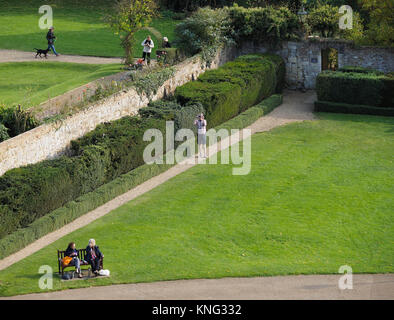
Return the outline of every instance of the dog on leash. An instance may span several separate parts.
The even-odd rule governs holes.
[[[38,55],[41,59],[43,54],[45,58],[47,58],[47,54],[49,51],[49,49],[40,49],[34,48],[35,51],[36,49],[36,53],[35,57],[36,59]]]

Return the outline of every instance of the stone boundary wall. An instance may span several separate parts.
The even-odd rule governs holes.
[[[130,88],[93,104],[85,109],[60,121],[53,123],[44,124],[29,131],[0,143],[0,176],[9,170],[30,164],[33,164],[46,159],[52,159],[62,154],[66,153],[71,141],[76,139],[95,129],[96,126],[101,123],[115,120],[128,115],[133,115],[137,113],[140,108],[145,106],[149,103],[149,99],[144,95],[139,95],[134,88]],[[165,95],[173,92],[179,86],[196,78],[207,69],[216,68],[224,63],[228,61],[229,56],[226,49],[220,51],[209,67],[197,56],[190,58],[175,66],[176,70],[175,75],[163,84],[152,98],[152,100],[162,99]]]
[[[277,48],[273,49],[265,44],[249,42],[245,42],[236,49],[236,56],[244,54],[261,53],[265,53],[270,51],[281,56],[285,60],[286,66],[286,81],[290,89],[306,88],[307,89],[314,89],[317,75],[322,71],[322,49],[333,48],[338,50],[338,67],[351,66],[357,66],[375,69],[386,73],[394,71],[394,48],[366,47],[356,47],[352,41],[327,39],[309,39],[309,40],[298,42],[282,42]]]

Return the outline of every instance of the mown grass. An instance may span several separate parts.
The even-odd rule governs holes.
[[[119,35],[115,35],[113,31],[103,22],[102,17],[110,10],[112,2],[100,0],[76,1],[54,0],[49,3],[45,1],[37,0],[18,1],[10,0],[0,0],[0,49],[13,49],[33,52],[33,48],[47,48],[46,34],[47,30],[41,30],[38,25],[39,17],[38,8],[42,5],[51,5],[53,12],[53,22],[57,39],[55,43],[56,50],[62,54],[72,54],[94,56],[107,56],[122,57],[124,52],[120,45]],[[175,37],[174,29],[178,21],[172,19],[170,14],[164,12],[158,17],[154,18],[150,25],[172,41]],[[155,35],[146,30],[141,30],[136,34],[135,57],[142,56],[142,48],[141,43],[148,33],[152,35],[155,45],[152,56],[155,57],[155,51],[162,39],[157,39]]]
[[[56,249],[64,249],[69,241],[76,241],[78,247],[85,247],[89,238],[95,237],[105,255],[105,267],[111,271],[111,278],[84,281],[62,282],[55,277],[54,290],[89,286],[177,279],[298,274],[314,274],[337,273],[341,265],[350,265],[355,273],[393,272],[394,199],[392,182],[394,177],[393,149],[394,145],[394,118],[371,116],[320,114],[321,120],[287,125],[268,132],[254,135],[252,139],[252,170],[247,176],[232,176],[233,165],[199,165],[174,178],[85,227],[72,233],[10,267],[0,272],[0,295],[11,295],[41,291],[38,287],[38,268],[46,263],[56,269]]]
[[[22,62],[0,63],[0,98],[0,102],[7,105],[20,104],[25,108],[36,105],[51,98],[62,94],[70,90],[105,76],[121,72],[121,65],[117,64],[96,65],[90,64],[68,63],[41,61],[35,62]]]

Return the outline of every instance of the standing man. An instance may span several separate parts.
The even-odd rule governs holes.
[[[53,52],[56,56],[60,56],[59,55],[56,51],[54,46],[54,42],[56,38],[54,34],[54,27],[51,27],[48,32],[46,38],[48,42],[48,50],[51,50],[51,48]]]
[[[145,61],[147,57],[147,62],[149,66],[150,63],[150,59],[152,48],[154,48],[154,44],[153,41],[149,35],[147,37],[141,44],[143,47],[143,60]]]
[[[207,122],[204,118],[204,117],[203,113],[201,113],[194,122],[197,128],[198,134],[198,145],[200,157],[205,158],[207,158],[206,149],[206,132]]]

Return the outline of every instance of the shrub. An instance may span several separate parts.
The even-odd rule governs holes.
[[[367,105],[379,107],[389,107],[394,105],[392,92],[394,79],[381,75],[377,75],[373,73],[364,73],[324,71],[318,75],[316,85],[318,100],[323,101],[340,102],[350,104]]]
[[[348,104],[344,103],[340,103],[325,101],[315,101],[315,112],[330,112],[337,113],[360,114],[366,114],[384,116],[394,116],[394,108],[384,108],[364,105]]]
[[[384,73],[380,71],[368,68],[356,66],[345,66],[341,68],[337,71],[344,72],[363,73],[380,75],[384,75]]]
[[[180,48],[186,53],[192,55],[209,50],[209,48],[219,48],[226,40],[227,21],[228,17],[226,9],[213,10],[207,7],[205,8],[200,8],[184,21],[176,26],[176,32],[178,40],[175,42],[176,46]]]
[[[7,129],[1,122],[0,125],[0,142],[4,141],[8,139],[9,139],[8,131],[8,127]]]
[[[228,120],[238,114],[241,100],[241,89],[239,85],[226,82],[210,84],[212,83],[197,81],[190,82],[176,89],[175,94],[177,101],[183,105],[190,103],[201,103],[205,109],[207,122],[208,120],[211,126],[215,126],[223,122]]]
[[[339,27],[338,22],[340,18],[338,7],[332,6],[327,4],[327,5],[318,6],[312,9],[308,15],[306,20],[307,24],[311,29],[312,33],[316,33],[324,37],[332,37],[339,33]]]
[[[293,13],[286,7],[275,8],[271,7],[255,8],[246,8],[234,6],[229,9],[230,31],[231,37],[238,43],[244,40],[261,41],[270,43],[274,46],[282,40],[293,40],[297,39],[296,33],[299,27],[298,19],[297,15]]]
[[[30,130],[34,128],[38,125],[38,122],[30,112],[22,109],[20,105],[16,107],[10,107],[0,106],[0,121],[3,125],[9,129],[8,133],[10,137],[13,137]]]
[[[162,100],[158,100],[150,103],[147,107],[139,109],[139,113],[141,117],[145,118],[149,118],[162,119],[168,121],[174,121],[175,125],[175,130],[178,130],[184,128],[190,129],[196,131],[194,123],[197,114],[201,113],[205,113],[204,108],[201,103],[189,104],[183,106],[178,103],[174,101]]]

